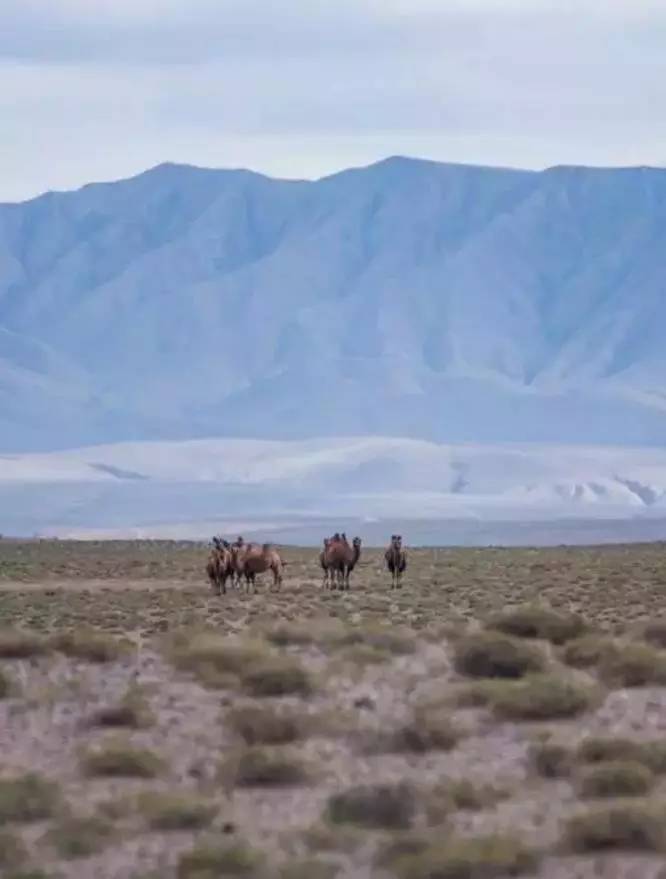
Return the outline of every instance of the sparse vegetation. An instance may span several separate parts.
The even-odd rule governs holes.
[[[614,643],[611,638],[589,634],[570,641],[565,645],[562,656],[565,663],[573,668],[586,669],[597,665],[614,649]]]
[[[469,636],[456,643],[454,664],[457,671],[468,676],[480,678],[519,678],[528,673],[541,671],[545,665],[545,659],[539,651],[521,642],[497,633],[485,632]]]
[[[226,771],[231,773],[236,785],[244,787],[263,787],[297,785],[307,784],[311,779],[312,774],[311,770],[303,761],[297,752],[293,752],[285,748],[270,748],[252,747],[231,759],[231,766],[227,767]]]
[[[163,760],[150,750],[137,748],[121,743],[111,743],[103,747],[90,751],[83,756],[82,767],[85,774],[92,777],[103,777],[154,778],[161,774],[165,768]]]
[[[494,617],[489,620],[488,627],[517,637],[545,639],[559,645],[578,637],[584,633],[586,626],[582,618],[573,614],[561,614],[547,608],[538,606],[524,606]]]
[[[59,633],[51,639],[51,648],[71,658],[92,663],[104,663],[116,661],[122,657],[128,650],[128,643],[99,632],[87,629],[79,629],[72,631]]]
[[[244,688],[250,695],[258,697],[266,697],[296,694],[302,696],[308,696],[313,690],[313,684],[311,678],[302,666],[295,660],[286,658],[257,662],[249,666],[242,674],[242,683]]]
[[[61,858],[66,859],[85,858],[97,853],[110,843],[113,837],[113,826],[99,817],[90,817],[84,818],[68,817],[60,820],[45,834],[45,838]]]
[[[639,803],[616,804],[579,813],[566,821],[563,843],[565,849],[573,852],[582,854],[615,850],[630,850],[646,852],[664,852],[666,845],[666,824],[664,820],[664,813],[649,802]]]
[[[387,785],[365,785],[354,787],[329,797],[327,814],[330,821],[336,824],[351,824],[372,829],[405,829],[411,826],[416,810],[416,802],[413,790],[407,784]]]
[[[219,877],[233,877],[254,876],[257,870],[262,866],[264,859],[260,852],[241,842],[236,842],[226,845],[213,844],[207,845],[202,843],[190,851],[181,855],[177,869],[177,879],[219,879]]]
[[[170,831],[195,830],[208,827],[214,819],[219,810],[219,806],[213,802],[191,795],[150,792],[141,796],[138,801],[138,809],[150,829],[156,831]]]
[[[28,773],[17,777],[0,779],[0,823],[16,822],[20,823],[38,821],[53,817],[61,802],[60,788],[56,783],[35,773]]]
[[[646,645],[636,644],[629,644],[624,646],[618,646],[604,657],[600,666],[600,673],[602,678],[609,686],[620,687],[636,687],[651,684],[666,684],[666,654],[658,651]]]
[[[0,830],[0,871],[4,874],[5,871],[16,868],[24,862],[27,856],[26,850],[20,838],[15,834],[7,830]]]
[[[597,763],[584,771],[580,783],[580,792],[582,797],[589,798],[615,797],[626,796],[639,796],[647,793],[655,782],[652,772],[639,762],[626,760],[624,761],[616,760]]]
[[[232,728],[244,741],[248,745],[278,745],[292,743],[307,736],[312,726],[312,720],[308,715],[291,710],[280,710],[271,706],[261,706],[249,705],[234,709],[227,715],[227,721]]]
[[[473,838],[451,839],[427,847],[415,854],[398,856],[392,866],[399,879],[493,879],[508,876],[516,876],[532,871],[537,867],[539,858],[536,852],[525,847],[521,841],[507,837],[489,836]]]
[[[498,717],[514,720],[548,720],[572,717],[589,708],[592,700],[590,689],[572,681],[553,676],[536,675],[519,682],[507,684],[492,695],[492,708]]]
[[[577,755],[579,760],[584,763],[597,763],[607,761],[635,761],[647,767],[655,773],[659,774],[666,773],[666,740],[638,741],[625,738],[603,737],[588,737],[581,742]]]
[[[531,760],[537,774],[546,779],[551,779],[568,777],[571,773],[573,761],[571,751],[563,745],[543,741],[532,746],[531,751]]]
[[[453,748],[456,744],[461,733],[453,724],[448,714],[444,709],[431,708],[416,709],[412,721],[399,729],[391,738],[391,750],[421,753],[431,750],[440,750],[447,751]]]
[[[34,633],[16,629],[14,630],[0,630],[0,659],[24,659],[41,655],[47,651],[47,646],[44,640]]]

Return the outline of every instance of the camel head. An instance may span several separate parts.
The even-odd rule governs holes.
[[[402,548],[402,535],[392,535],[391,540],[391,547],[396,550],[400,551]]]
[[[219,550],[223,548],[224,544],[224,542],[221,538],[217,536],[213,536],[212,540],[212,544],[215,548]]]
[[[332,542],[340,542],[341,538],[341,536],[339,532],[337,532],[333,535]]]
[[[328,549],[331,543],[331,539],[329,538],[324,538],[323,543],[324,549]]]

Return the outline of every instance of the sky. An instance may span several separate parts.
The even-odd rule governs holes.
[[[22,200],[51,189],[72,189],[87,182],[125,177],[167,160],[214,167],[248,167],[274,176],[311,178],[397,154],[468,163],[533,168],[562,164],[613,165],[666,165],[666,0],[277,0],[0,0],[0,201]]]

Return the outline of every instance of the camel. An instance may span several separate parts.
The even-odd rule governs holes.
[[[228,578],[233,575],[231,551],[228,542],[218,537],[213,537],[212,542],[213,545],[211,551],[206,567],[207,574],[212,588],[218,595],[222,594],[226,594],[226,585]]]
[[[247,589],[251,586],[256,592],[256,575],[271,569],[273,576],[273,588],[279,589],[282,583],[284,563],[276,549],[272,544],[265,543],[261,547],[256,544],[250,544],[243,555],[241,560],[242,572],[245,577]]]
[[[323,548],[319,556],[320,565],[324,573],[323,578],[322,587],[326,589],[333,582],[326,561],[326,554],[332,540],[328,538],[324,538],[323,543]]]
[[[407,559],[406,554],[402,547],[402,535],[392,535],[390,544],[385,553],[385,561],[388,569],[392,576],[392,589],[402,587],[402,576],[407,566]]]
[[[340,589],[350,589],[350,576],[359,560],[361,552],[361,541],[360,537],[355,537],[350,545],[347,540],[345,533],[341,535],[336,534],[329,544],[325,552],[324,562],[329,572],[331,588],[335,588],[336,579]]]
[[[234,543],[231,544],[232,564],[232,576],[235,587],[240,587],[243,574],[243,563],[244,557],[249,548],[253,544],[246,544],[242,536],[239,536]]]

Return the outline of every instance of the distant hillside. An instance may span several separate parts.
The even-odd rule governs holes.
[[[607,170],[559,167],[540,173],[460,166],[396,158],[313,182],[273,180],[247,171],[220,171],[165,164],[129,180],[87,186],[73,193],[51,193],[22,204],[0,206],[0,450],[42,449],[123,439],[252,436],[279,438],[379,434],[455,442],[533,441],[666,444],[666,171],[646,168]]]

